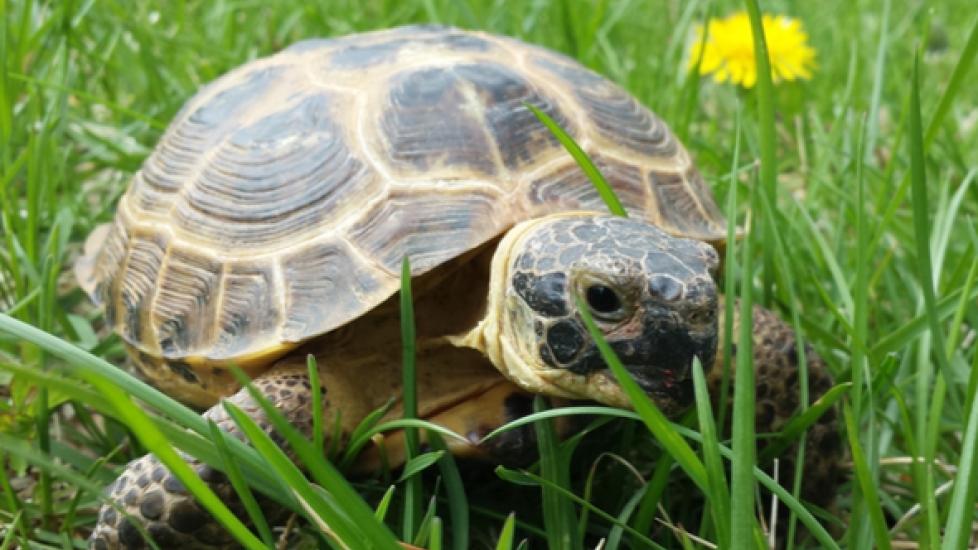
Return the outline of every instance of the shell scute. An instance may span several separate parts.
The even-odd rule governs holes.
[[[570,119],[564,115],[557,102],[535,87],[517,72],[501,65],[490,63],[460,65],[455,69],[459,76],[472,85],[483,100],[484,120],[506,167],[510,169],[517,169],[536,160],[540,153],[560,145],[548,129],[538,122],[535,116],[524,104],[529,103],[541,109],[573,136],[577,131]]]
[[[282,313],[275,298],[277,291],[273,280],[272,267],[266,264],[251,264],[243,263],[230,264],[225,273],[223,281],[223,303],[219,311],[215,329],[213,357],[233,357],[245,353],[250,343],[248,335],[257,338],[262,335],[275,333],[282,317]]]
[[[697,170],[692,166],[684,173],[650,171],[648,177],[659,205],[658,212],[662,216],[663,222],[687,235],[696,236],[707,234],[718,234],[721,230],[716,220],[722,219],[714,202],[699,200],[699,194],[696,190],[705,186]]]
[[[499,198],[493,193],[471,191],[459,193],[414,192],[409,189],[402,192],[395,192],[385,201],[379,203],[363,217],[363,221],[352,228],[350,234],[351,240],[370,257],[376,258],[379,264],[393,276],[399,273],[402,260],[406,255],[410,260],[413,269],[422,272],[480,244],[498,232],[499,215],[498,208]]]
[[[285,321],[282,330],[283,339],[288,342],[296,342],[306,339],[308,335],[321,333],[348,320],[351,312],[363,310],[363,297],[376,293],[380,285],[373,266],[364,261],[347,242],[338,240],[319,243],[310,246],[293,255],[285,257],[282,262],[283,278],[289,282],[287,287]],[[329,296],[331,300],[323,301],[323,296]]]
[[[492,146],[481,118],[481,106],[476,98],[466,94],[466,82],[450,67],[436,67],[419,70],[411,70],[394,77],[389,94],[388,106],[382,117],[380,136],[385,145],[387,158],[414,173],[423,173],[432,168],[444,166],[463,167],[485,176],[492,176],[497,171],[491,157],[484,154]]]
[[[214,259],[182,249],[174,249],[168,255],[157,285],[157,296],[153,302],[152,321],[157,328],[156,333],[161,354],[167,357],[177,357],[192,353],[211,344],[214,309],[212,301],[221,299],[219,287],[222,265]]]
[[[556,205],[565,210],[582,210],[603,211],[607,210],[607,206],[589,179],[576,164],[570,162],[550,171],[530,183],[529,190],[529,201],[538,208],[550,210]],[[615,191],[628,213],[647,218],[649,214],[646,208],[647,183],[641,170],[636,166],[600,155],[594,155],[590,158]]]
[[[200,237],[215,246],[231,246],[237,249],[262,248],[295,239],[297,235],[321,225],[349,195],[370,192],[370,173],[346,144],[342,134],[331,121],[328,99],[320,93],[265,116],[232,133],[224,143],[214,149],[210,163],[188,186],[184,201],[178,202],[175,209],[175,225]]]
[[[152,336],[152,327],[147,327],[150,309],[149,304],[155,292],[158,276],[165,254],[165,244],[160,237],[146,237],[136,235],[130,243],[121,278],[117,279],[118,290],[112,289],[113,294],[117,293],[119,305],[122,311],[118,313],[116,329],[129,341],[141,341],[148,335]]]

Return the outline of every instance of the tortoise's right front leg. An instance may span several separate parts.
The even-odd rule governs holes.
[[[124,509],[132,518],[127,518],[107,504],[102,506],[96,527],[90,539],[91,547],[98,550],[147,548],[142,536],[131,521],[140,522],[161,549],[179,548],[183,550],[230,548],[236,547],[234,540],[210,514],[200,506],[179,481],[151,454],[131,462],[123,473],[108,489],[108,497]],[[309,438],[312,431],[311,388],[307,372],[304,368],[293,366],[279,366],[254,380],[254,386],[299,430]],[[188,456],[183,457],[230,509],[239,517],[246,520],[244,508],[231,484],[222,473]],[[264,412],[245,388],[228,399],[248,415],[266,432],[281,444],[281,437],[275,432]],[[244,437],[219,403],[203,414],[222,429],[239,437]],[[282,508],[263,498],[263,512],[271,519],[282,514]]]

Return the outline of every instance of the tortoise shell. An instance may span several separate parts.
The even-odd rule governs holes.
[[[564,56],[508,38],[442,27],[408,27],[334,39],[304,41],[270,57],[252,61],[209,84],[186,103],[135,177],[119,204],[115,221],[92,234],[77,267],[80,284],[105,309],[107,322],[140,358],[185,367],[188,379],[206,364],[214,372],[229,364],[261,366],[307,340],[346,324],[397,293],[402,259],[409,256],[416,277],[496,237],[521,220],[563,210],[607,210],[594,188],[565,150],[524,104],[534,104],[552,117],[591,155],[630,213],[677,235],[720,243],[726,224],[687,152],[664,123],[620,87]]]

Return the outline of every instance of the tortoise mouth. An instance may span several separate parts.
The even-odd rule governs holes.
[[[648,365],[639,366],[626,364],[625,368],[643,391],[655,401],[656,405],[668,415],[676,414],[691,405],[694,399],[692,380],[689,374],[689,369],[685,369],[685,374],[678,376],[676,372],[670,369],[657,369],[654,374],[650,374]]]

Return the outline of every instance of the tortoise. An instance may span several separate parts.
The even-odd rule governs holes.
[[[169,395],[200,408],[223,429],[238,433],[218,401],[230,398],[271,433],[270,423],[228,369],[235,364],[305,434],[313,429],[306,355],[316,355],[327,419],[339,414],[343,434],[394,397],[392,416],[400,415],[401,359],[398,306],[402,260],[409,257],[417,322],[419,415],[464,435],[469,443],[451,442],[453,453],[503,462],[526,460],[536,447],[531,432],[517,430],[487,443],[480,440],[489,430],[529,412],[526,401],[536,394],[629,407],[629,401],[585,329],[577,304],[584,304],[632,376],[662,410],[674,416],[692,403],[691,362],[697,356],[707,368],[715,365],[723,306],[715,281],[727,224],[690,156],[665,123],[617,85],[563,55],[510,38],[440,26],[413,26],[300,43],[231,71],[205,87],[185,104],[120,199],[114,221],[93,231],[75,268],[79,284],[105,311],[106,324],[124,340],[134,371]],[[91,540],[94,548],[137,548],[144,543],[131,521],[140,521],[161,547],[217,548],[233,542],[153,456],[134,460],[107,491],[133,520],[104,505]],[[758,431],[776,431],[798,407],[797,347],[793,331],[772,313],[758,308],[753,315]],[[591,182],[526,105],[535,105],[562,126],[593,159],[621,199],[629,217],[611,216]],[[840,442],[828,416],[810,432],[805,495],[817,499],[834,473]],[[238,509],[234,493],[221,473],[186,457],[213,489]],[[824,363],[810,350],[807,357],[813,399],[832,383]],[[403,461],[398,444],[387,444],[391,462]],[[377,465],[367,450],[358,466],[368,471]]]

